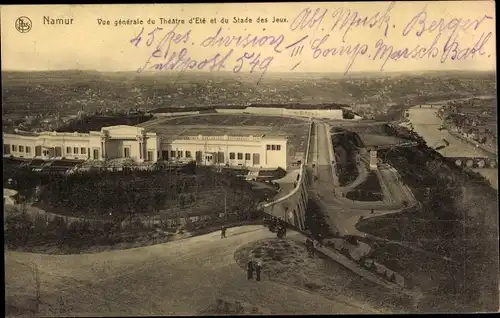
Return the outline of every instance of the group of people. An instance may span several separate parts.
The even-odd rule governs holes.
[[[262,265],[260,261],[256,263],[252,260],[249,260],[247,264],[247,279],[249,280],[253,279],[253,275],[255,270],[256,277],[256,281],[260,281],[261,279],[261,273]]]
[[[279,238],[284,238],[286,235],[286,223],[283,219],[275,217],[271,217],[268,221],[269,223],[268,227],[271,232],[276,233]]]

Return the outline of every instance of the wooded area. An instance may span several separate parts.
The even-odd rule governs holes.
[[[255,219],[259,217],[258,203],[265,199],[264,194],[253,190],[251,185],[229,173],[218,173],[208,168],[198,168],[190,173],[164,170],[150,171],[123,171],[119,172],[101,171],[65,175],[59,174],[40,175],[26,169],[17,169],[11,176],[15,183],[13,187],[22,190],[24,198],[36,200],[35,206],[43,207],[44,211],[69,216],[70,222],[67,217],[48,218],[41,215],[33,216],[26,205],[20,205],[17,211],[6,216],[5,225],[5,235],[7,246],[14,248],[48,242],[58,245],[69,245],[75,248],[94,245],[111,245],[119,242],[133,240],[141,235],[151,235],[165,231],[174,232],[182,225],[187,230],[196,230],[214,225]],[[153,222],[153,216],[157,216],[157,222]]]

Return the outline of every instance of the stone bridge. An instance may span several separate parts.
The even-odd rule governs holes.
[[[486,168],[493,169],[497,168],[498,164],[497,159],[481,157],[446,157],[450,160],[451,160],[458,166],[465,168],[465,167],[470,168]]]
[[[414,108],[425,108],[430,109],[428,108],[435,109],[433,108],[437,109],[442,107],[444,105],[440,104],[421,104],[417,106],[414,106]]]
[[[382,150],[400,147],[413,147],[418,145],[418,142],[414,141],[403,141],[403,142],[391,144],[384,144],[372,146],[368,146],[365,148],[369,151],[373,151]]]

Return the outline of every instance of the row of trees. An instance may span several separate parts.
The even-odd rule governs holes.
[[[357,164],[356,159],[356,155],[358,152],[358,146],[357,134],[345,131],[344,133],[332,134],[332,141],[335,152],[336,160],[336,168],[339,181],[341,185],[345,185],[353,181],[357,178],[358,174]]]
[[[217,173],[209,169],[199,168],[196,173],[191,175],[176,171],[131,171],[127,173],[106,171],[97,172],[77,173],[69,175],[50,175],[48,184],[44,185],[38,199],[45,205],[70,211],[74,215],[96,215],[101,216],[110,214],[125,216],[133,214],[145,214],[158,213],[163,210],[175,207],[182,209],[193,204],[200,203],[214,205],[209,207],[214,213],[224,211],[223,198],[226,202],[226,208],[231,211],[247,210],[252,209],[261,198],[257,197],[249,184],[241,180]],[[209,202],[206,198],[214,198],[218,198],[218,202]]]
[[[261,211],[255,210],[251,214],[236,213],[230,214],[226,219],[214,214],[204,216],[195,220],[182,220],[165,218],[158,223],[135,217],[125,221],[116,220],[102,221],[91,219],[69,220],[64,217],[48,217],[42,214],[33,216],[20,207],[16,213],[11,213],[4,218],[4,225],[5,243],[8,249],[18,249],[38,251],[49,249],[54,246],[62,253],[78,253],[95,246],[110,246],[120,243],[131,243],[139,240],[143,241],[158,240],[164,241],[169,240],[175,231],[187,232],[202,232],[207,229],[219,229],[222,224],[244,222],[261,219]]]
[[[12,188],[25,189],[26,197],[35,199],[45,211],[77,217],[80,220],[61,218],[34,217],[28,213],[29,207],[8,216],[6,223],[6,239],[9,246],[15,247],[38,244],[36,242],[52,242],[57,245],[66,244],[79,248],[78,244],[109,245],[131,238],[126,235],[134,229],[148,231],[158,227],[166,230],[184,223],[194,227],[200,226],[204,227],[223,222],[241,221],[259,218],[258,203],[264,200],[260,193],[253,191],[250,184],[229,174],[219,173],[207,168],[198,168],[193,175],[178,171],[159,170],[155,171],[133,171],[123,172],[100,171],[65,175],[57,174],[41,175],[27,169],[20,169],[9,178],[14,180]],[[107,220],[101,222],[96,219]]]

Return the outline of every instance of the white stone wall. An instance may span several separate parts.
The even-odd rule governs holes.
[[[159,160],[158,153],[160,149],[159,144],[159,138],[154,134],[148,133],[146,137],[146,157],[143,159],[147,160],[148,158],[148,152],[150,152],[152,156],[151,161],[155,161]]]
[[[202,154],[200,163],[208,165],[216,164],[260,168],[275,168],[280,167],[286,170],[287,164],[287,141],[283,139],[263,139],[250,137],[206,136],[192,136],[191,139],[179,139],[161,142],[160,152],[168,151],[169,160],[176,160],[180,153],[179,160],[196,160],[196,152],[201,152]],[[223,153],[224,158],[222,162],[216,158],[218,152]],[[267,150],[267,144],[272,149],[274,145],[274,150]],[[278,145],[281,150],[276,150]]]
[[[123,158],[125,154],[124,149],[129,148],[129,156],[139,163],[147,159],[148,151],[150,151],[152,161],[158,160],[158,140],[156,134],[150,133],[145,135],[146,145],[140,146],[141,138],[144,132],[143,128],[131,126],[112,126],[103,128],[101,132],[92,132],[83,134],[77,133],[67,133],[45,132],[28,136],[21,134],[3,134],[4,155],[10,155],[20,158],[38,158],[42,159],[59,158],[86,160],[88,159],[97,160],[102,160],[106,154],[108,158]],[[37,154],[37,149],[41,149],[41,153]],[[8,145],[9,151],[5,149]],[[141,151],[144,152],[141,158]]]
[[[100,148],[100,139],[88,134],[68,134],[44,133],[37,136],[27,136],[15,134],[3,134],[3,142],[4,146],[8,145],[10,149],[9,155],[20,158],[36,158],[47,159],[51,157],[86,160],[89,155],[89,151],[96,147]],[[36,148],[41,147],[41,152],[37,157]],[[47,153],[48,148],[54,148],[54,152]],[[12,148],[14,144],[15,150]],[[6,153],[4,148],[4,155]]]

